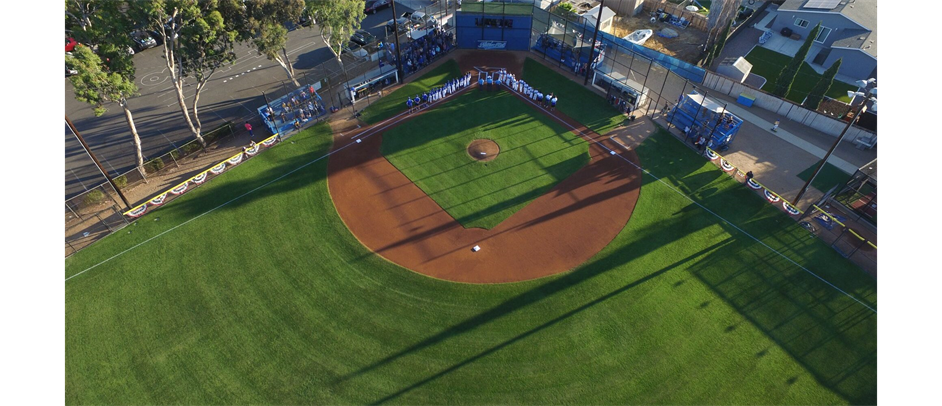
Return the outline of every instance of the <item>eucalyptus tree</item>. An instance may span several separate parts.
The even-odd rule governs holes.
[[[365,18],[364,9],[364,0],[307,0],[307,9],[314,20],[314,24],[319,27],[322,40],[334,54],[346,75],[341,55],[345,46],[354,32],[360,28],[361,21]]]
[[[107,112],[106,104],[115,103],[122,108],[126,122],[132,135],[136,153],[137,167],[143,177],[144,173],[143,167],[144,163],[140,138],[135,125],[133,115],[129,107],[128,99],[138,94],[138,89],[134,82],[134,78],[122,72],[109,71],[99,56],[88,47],[77,47],[70,56],[66,56],[66,63],[69,68],[75,69],[78,73],[70,77],[76,99],[94,106],[94,113],[97,118]]]
[[[250,39],[260,55],[264,55],[268,60],[277,62],[284,70],[295,86],[301,86],[297,80],[286,48],[288,37],[288,30],[285,25],[288,22],[297,22],[306,8],[303,0],[255,0],[246,3],[245,16],[245,21],[240,32],[242,39]]]
[[[206,142],[202,134],[202,126],[199,115],[199,99],[213,75],[222,67],[235,61],[234,45],[238,39],[239,21],[244,14],[245,6],[241,0],[137,0],[129,2],[129,12],[145,23],[147,27],[162,37],[162,51],[172,84],[175,88],[178,105],[194,138],[205,148]],[[189,101],[184,93],[185,87],[193,85],[194,92]],[[194,83],[187,83],[186,78],[192,78]]]

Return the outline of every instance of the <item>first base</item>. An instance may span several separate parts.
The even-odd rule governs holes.
[[[472,247],[472,251],[475,252],[477,252],[481,250],[481,247],[478,245],[476,245]]]

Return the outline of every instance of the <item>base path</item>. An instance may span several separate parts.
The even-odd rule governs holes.
[[[341,219],[362,244],[383,257],[403,267],[436,278],[467,283],[496,283],[528,280],[571,270],[587,260],[611,242],[625,226],[638,199],[641,183],[640,169],[609,153],[613,149],[632,162],[639,163],[636,156],[558,112],[548,112],[523,98],[534,110],[534,114],[547,114],[590,142],[591,162],[492,229],[464,228],[384,157],[380,151],[383,131],[423,113],[399,116],[356,132],[335,136],[335,149],[350,146],[329,157],[327,186]],[[522,62],[510,60],[491,60],[501,52],[481,51],[490,66],[504,68],[521,76]],[[474,51],[456,56],[463,72],[471,71]],[[476,253],[470,249],[478,244],[482,249]],[[354,138],[362,141],[356,145],[350,145]],[[600,140],[608,149],[602,147],[595,142]]]

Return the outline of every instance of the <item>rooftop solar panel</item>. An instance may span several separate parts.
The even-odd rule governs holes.
[[[804,5],[804,8],[827,9],[828,10],[835,8],[843,0],[810,0]]]

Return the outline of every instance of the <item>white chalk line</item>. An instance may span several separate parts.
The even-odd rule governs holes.
[[[802,270],[812,275],[846,296],[870,310],[876,314],[877,310],[868,305],[842,289],[801,265],[787,256],[771,247],[752,235],[701,204],[657,176],[601,143],[600,140],[594,140],[588,139],[597,144],[616,156],[647,174],[673,191],[732,227],[784,259],[793,264]],[[584,133],[532,101],[523,97],[529,102],[582,136],[585,137]]]
[[[65,281],[72,279],[139,247],[157,238],[229,204],[261,189],[293,173],[321,160],[350,146],[357,143],[354,141],[300,166],[264,184],[259,186],[192,218],[133,246],[73,275],[66,278]],[[351,137],[353,139],[362,136],[361,140],[367,138],[388,127],[397,123],[402,117],[413,114],[407,111],[396,115],[377,124],[358,134]],[[450,97],[470,87],[470,85],[446,97]],[[435,102],[435,104],[444,101],[444,99]],[[432,107],[430,103],[426,108]]]
[[[772,252],[805,271],[876,314],[877,310],[870,306],[778,251],[706,207],[647,170],[631,161],[620,154],[615,153],[616,156],[647,174],[673,191],[755,241]],[[340,151],[356,143],[352,142],[344,146],[328,153],[255,188],[197,216],[148,239],[90,267],[65,279],[67,281],[124,254],[161,236],[252,193],[339,151]],[[373,126],[351,138],[362,137],[364,139],[374,135],[379,131],[397,123],[400,118],[413,114],[411,112],[405,111],[379,123],[380,127]],[[523,99],[565,125],[581,136],[611,152],[615,152],[597,140],[587,137],[583,131],[579,130],[524,96]],[[473,87],[469,85],[450,95],[447,98]],[[430,105],[423,109],[431,107]]]

